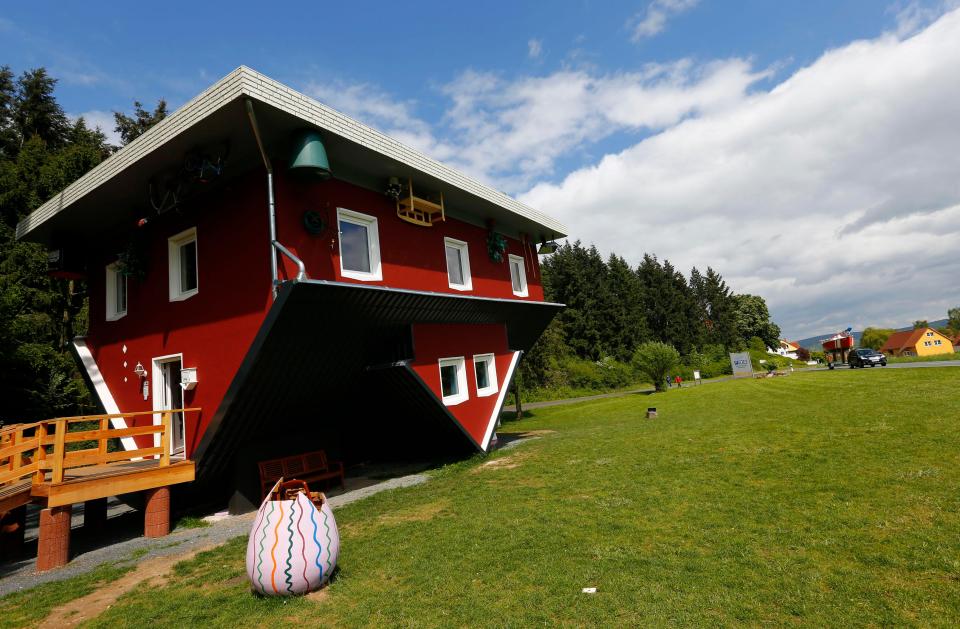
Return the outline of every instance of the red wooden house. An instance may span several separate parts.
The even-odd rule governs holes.
[[[90,306],[88,335],[75,340],[76,355],[93,391],[108,413],[199,407],[201,413],[174,421],[172,454],[193,459],[203,491],[232,492],[234,510],[257,502],[256,461],[321,448],[348,462],[418,452],[486,451],[521,353],[529,349],[561,306],[544,302],[536,247],[566,233],[563,224],[254,71],[241,66],[33,212],[18,227],[17,236],[49,247],[53,273],[86,279]]]

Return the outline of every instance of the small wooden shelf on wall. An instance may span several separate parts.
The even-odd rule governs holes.
[[[412,224],[431,228],[435,222],[445,221],[445,211],[442,191],[439,195],[439,203],[415,196],[412,181],[408,178],[408,196],[400,197],[397,201],[397,216],[401,219]]]

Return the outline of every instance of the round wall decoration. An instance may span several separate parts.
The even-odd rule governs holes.
[[[323,217],[319,212],[312,210],[304,211],[302,218],[304,227],[307,232],[312,235],[319,235],[326,229],[326,222]]]

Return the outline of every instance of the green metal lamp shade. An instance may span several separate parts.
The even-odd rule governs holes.
[[[320,180],[329,179],[332,175],[326,151],[320,133],[314,130],[304,130],[296,134],[289,169],[294,172],[308,174]]]

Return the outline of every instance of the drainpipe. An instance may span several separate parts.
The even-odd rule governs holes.
[[[246,111],[267,173],[268,201],[269,215],[269,228],[271,247],[270,256],[271,262],[272,293],[275,300],[280,282],[278,273],[277,256],[278,252],[285,256],[297,265],[298,271],[295,281],[302,281],[308,279],[304,263],[288,249],[277,240],[276,229],[276,220],[272,165],[265,151],[253,107],[252,99],[247,98],[245,102]]]

